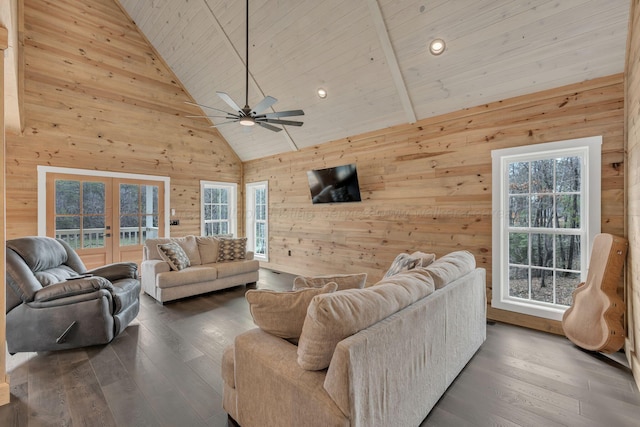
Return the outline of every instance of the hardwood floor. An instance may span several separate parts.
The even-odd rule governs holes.
[[[244,296],[246,287],[242,286],[164,305],[160,305],[144,294],[141,298],[142,306],[138,318],[109,345],[68,351],[43,353],[21,353],[8,357],[8,371],[11,377],[11,403],[0,408],[0,426],[209,426],[228,426],[227,416],[222,409],[222,384],[220,364],[223,349],[241,332],[254,327]],[[562,337],[498,323],[487,326],[487,340],[422,424],[428,426],[636,426],[640,424],[640,395],[628,368],[605,357],[584,353]],[[257,287],[282,290],[290,288],[293,276],[262,269]],[[618,352],[613,357],[623,362],[624,356]]]

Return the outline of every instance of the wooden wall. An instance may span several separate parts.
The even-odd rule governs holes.
[[[22,135],[7,135],[7,238],[37,234],[37,165],[43,165],[166,176],[171,178],[170,200],[181,225],[171,229],[172,235],[200,234],[200,206],[199,183],[201,179],[241,183],[242,163],[221,136],[202,119],[186,119],[185,114],[200,114],[200,110],[185,104],[190,98],[175,77],[115,1],[111,0],[24,0],[24,34],[25,76],[24,99],[26,125]]]
[[[624,172],[623,125],[623,75],[615,75],[578,84],[476,107],[421,121],[413,125],[402,125],[340,140],[295,152],[244,163],[245,182],[269,180],[270,267],[297,274],[316,274],[368,272],[370,282],[378,281],[398,253],[419,250],[443,255],[454,250],[468,249],[475,255],[478,265],[488,269],[487,297],[491,301],[491,150],[495,149],[596,135],[603,135],[602,178],[602,232],[624,234],[623,201]],[[363,203],[311,205],[306,171],[353,162],[357,164]],[[492,318],[561,334],[561,325],[556,322],[489,309]]]
[[[626,114],[626,139],[628,160],[627,175],[627,213],[629,248],[629,253],[627,267],[627,323],[628,327],[626,349],[638,387],[640,387],[640,245],[640,5],[638,0],[631,2],[630,29],[628,38],[625,88]]]
[[[6,267],[5,258],[5,168],[5,136],[4,113],[4,102],[0,102],[0,194],[3,198],[0,202],[0,277],[5,277],[5,271]],[[3,279],[0,288],[0,405],[4,405],[10,403],[10,389],[9,378],[6,374],[6,324],[5,305],[6,307],[5,290],[6,283]],[[0,26],[0,101],[4,100],[4,55],[5,51],[8,47],[8,33],[6,28]]]

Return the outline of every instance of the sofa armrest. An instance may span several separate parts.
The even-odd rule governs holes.
[[[306,371],[297,364],[297,347],[285,340],[269,334],[259,329],[253,329],[237,336],[234,344],[235,364],[235,383],[237,395],[238,422],[244,426],[279,425],[348,426],[349,422],[323,388],[326,371]]]
[[[138,273],[138,269],[137,264],[130,262],[118,262],[95,268],[91,270],[87,271],[87,273],[106,278],[107,280],[112,281],[129,278],[137,279]]]
[[[35,293],[34,298],[34,302],[44,302],[56,300],[82,294],[92,293],[100,289],[112,290],[113,286],[108,280],[102,277],[95,276],[93,277],[89,277],[64,281],[44,287]]]
[[[158,274],[171,271],[171,269],[168,263],[162,260],[146,260],[141,263],[141,284],[143,291],[157,299],[156,292],[156,278]]]
[[[141,267],[141,276],[153,277],[154,282],[155,280],[155,276],[160,273],[172,271],[170,265],[166,262],[162,260],[148,260],[142,262]]]

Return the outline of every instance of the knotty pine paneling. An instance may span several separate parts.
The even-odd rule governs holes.
[[[621,74],[480,106],[420,121],[412,125],[397,126],[304,149],[297,152],[244,162],[245,182],[269,180],[269,262],[266,266],[296,274],[367,273],[369,284],[378,281],[398,253],[418,250],[436,253],[439,257],[455,250],[468,249],[475,255],[478,265],[487,269],[487,298],[491,301],[491,230],[492,216],[491,191],[491,150],[496,149],[597,135],[603,135],[602,160],[602,231],[624,235],[624,212],[623,79]],[[311,205],[306,171],[356,162],[363,201],[359,203]],[[556,333],[562,333],[560,323],[490,309],[488,317]]]
[[[5,215],[6,197],[5,188],[6,184],[5,173],[5,153],[6,149],[5,138],[5,114],[4,101],[0,105],[0,194],[3,198],[0,202],[0,243],[3,245],[0,248],[0,273],[1,277],[5,277],[6,266],[5,261],[6,219]],[[10,401],[10,382],[7,374],[6,361],[6,315],[4,309],[0,314],[0,352],[0,405],[7,405]],[[8,47],[8,29],[0,25],[0,100],[4,100],[5,95],[4,80],[5,51]],[[6,299],[6,280],[0,286],[0,307],[5,307]]]
[[[629,243],[629,252],[627,266],[627,290],[626,294],[627,310],[627,330],[626,353],[633,371],[636,382],[640,388],[640,5],[638,0],[633,0],[631,4],[630,22],[628,39],[626,63],[625,98],[627,164],[627,228]]]
[[[183,103],[191,100],[175,77],[130,19],[113,0],[61,0],[54,2],[39,0],[24,0],[25,110],[26,126],[22,135],[7,135],[7,238],[37,234],[37,186],[36,167],[41,165],[166,176],[171,178],[170,199],[181,225],[170,228],[172,235],[200,234],[200,180],[222,181],[240,183],[242,178],[241,162],[222,137],[203,120],[184,118],[190,114],[201,114],[200,110]]]

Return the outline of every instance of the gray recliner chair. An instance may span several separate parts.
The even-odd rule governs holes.
[[[88,271],[77,253],[65,241],[46,237],[26,237],[6,241],[6,339],[9,353],[67,349],[107,343],[124,330],[139,312],[140,283],[136,264],[123,262],[111,264]]]

